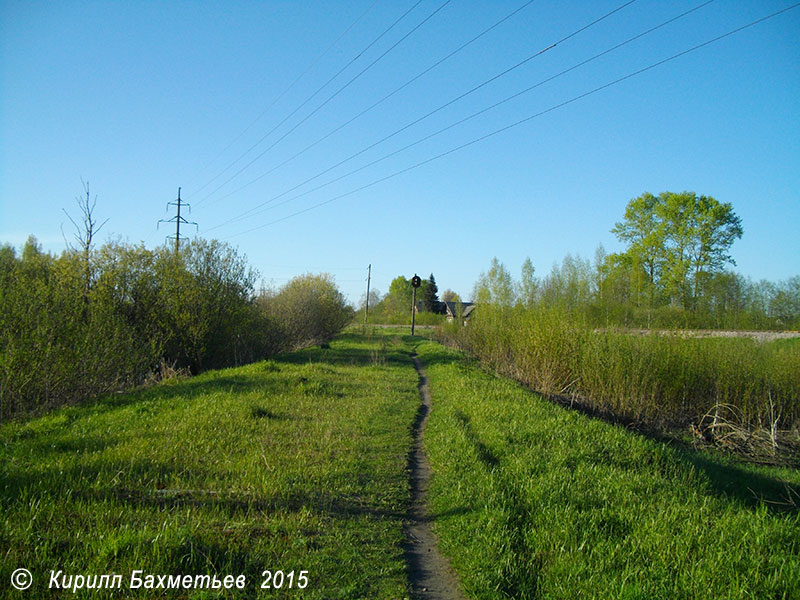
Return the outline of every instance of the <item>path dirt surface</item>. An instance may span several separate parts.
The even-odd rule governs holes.
[[[417,600],[466,600],[456,576],[445,557],[438,551],[437,540],[431,528],[431,520],[427,502],[427,494],[431,471],[422,443],[426,423],[432,407],[427,378],[419,360],[414,356],[414,363],[419,375],[419,389],[422,402],[413,427],[414,440],[408,463],[412,495],[412,504],[405,531],[406,537],[406,555],[407,569],[413,598]]]

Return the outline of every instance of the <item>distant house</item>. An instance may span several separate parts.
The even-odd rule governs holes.
[[[460,310],[465,325],[476,305],[471,302],[457,302],[449,301],[447,302],[441,302],[444,307],[447,320],[452,321],[456,318]]]

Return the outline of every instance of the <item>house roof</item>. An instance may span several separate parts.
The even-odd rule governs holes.
[[[446,307],[446,311],[448,315],[455,316],[458,309],[458,305],[461,304],[462,308],[462,315],[464,318],[468,317],[475,307],[475,303],[469,302],[458,302],[448,301],[443,303]]]

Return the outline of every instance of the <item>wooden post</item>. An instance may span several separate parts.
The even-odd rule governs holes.
[[[366,293],[366,300],[365,309],[364,324],[366,327],[367,322],[369,307],[369,294],[370,290],[371,268],[371,263],[368,267],[368,275]]]
[[[412,300],[412,313],[411,334],[413,337],[414,333],[415,324],[416,302],[416,292],[417,288],[421,286],[421,279],[416,273],[411,280],[411,284],[413,289]]]
[[[416,292],[417,288],[413,286],[412,303],[412,308],[411,306],[412,314],[411,331],[411,335],[414,336],[415,323],[416,303]]]

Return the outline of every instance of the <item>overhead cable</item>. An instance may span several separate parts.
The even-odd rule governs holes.
[[[250,216],[258,209],[309,183],[344,164],[428,118],[522,66],[553,48],[606,19],[628,6],[637,0],[630,0],[578,29],[483,82],[416,119],[333,165],[287,190],[251,208],[240,215],[208,230],[212,230],[227,224]],[[225,198],[243,189],[257,180],[254,180],[221,198]],[[338,181],[341,177],[329,182]],[[308,192],[317,190],[317,188]]]
[[[799,7],[799,2],[788,7],[765,16],[666,58],[600,86],[503,127],[395,172],[352,190],[306,208],[269,222],[229,236],[226,239],[249,233],[286,220],[370,188],[454,153],[498,135],[532,120],[559,109],[630,79],[745,30],[756,25]]]
[[[410,85],[472,44],[482,37],[490,32],[534,2],[536,0],[528,0],[527,2],[454,50],[397,88],[351,118],[271,169],[233,191],[218,198],[221,200],[237,193],[243,189],[269,175],[335,134],[372,110]]]
[[[381,60],[422,26],[453,0],[445,0],[441,5],[385,51],[363,69],[313,110],[268,147],[212,191],[197,203],[198,205],[205,201],[248,168],[304,123]],[[255,145],[251,149],[262,142],[265,138],[298,111],[299,107],[290,115],[278,124]]]
[[[389,32],[419,5],[424,0],[419,0],[406,11],[352,58],[331,77],[324,83],[287,116],[265,134],[261,138],[210,180],[195,192],[196,194],[220,177],[257,147],[279,127],[306,105],[343,72]],[[208,196],[206,196],[197,203],[198,204],[206,200]]]
[[[266,114],[314,67],[318,64],[320,60],[342,40],[366,15],[377,4],[378,0],[374,0],[370,6],[337,37],[323,52],[319,54],[299,76],[287,87],[248,125],[224,148],[220,151],[199,170],[203,172],[221,156],[226,152],[243,136]],[[227,168],[221,172],[198,189],[197,193],[206,187],[225,172]],[[365,48],[356,58],[366,50]],[[351,61],[347,66],[354,61]]]

